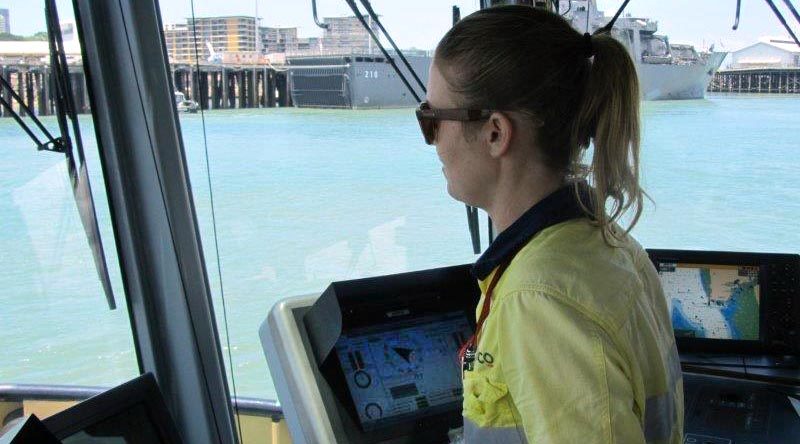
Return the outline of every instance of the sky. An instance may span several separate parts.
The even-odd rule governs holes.
[[[731,31],[735,15],[736,0],[631,0],[626,10],[634,15],[652,18],[659,21],[659,33],[669,36],[671,43],[689,43],[702,50],[713,44],[717,50],[736,50],[755,43],[762,36],[787,36],[783,28],[764,0],[743,0],[739,30]],[[371,0],[373,7],[382,17],[382,22],[400,48],[432,49],[451,24],[452,5],[459,5],[463,16],[478,9],[478,0]],[[301,37],[320,36],[321,30],[314,25],[310,0],[194,0],[195,16],[230,15],[256,15],[256,9],[264,26],[297,26]],[[26,35],[44,30],[43,2],[39,0],[0,0],[0,8],[10,9],[12,33]],[[163,23],[185,23],[185,19],[191,16],[192,0],[160,0]],[[352,15],[344,0],[316,0],[319,17]],[[611,15],[621,4],[623,0],[597,0],[600,9]],[[72,2],[68,0],[57,0],[62,21],[70,20]],[[793,21],[782,1],[774,1],[787,19]],[[800,24],[792,28],[800,35]],[[796,6],[800,6],[799,0],[793,0]]]

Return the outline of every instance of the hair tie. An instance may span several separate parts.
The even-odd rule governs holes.
[[[592,36],[588,32],[583,34],[584,44],[584,53],[585,57],[589,58],[595,55],[595,52],[594,47],[592,41]]]

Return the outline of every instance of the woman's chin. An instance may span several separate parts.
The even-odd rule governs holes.
[[[464,199],[461,193],[457,192],[448,180],[447,187],[447,191],[450,196],[454,199],[460,202],[464,202]]]

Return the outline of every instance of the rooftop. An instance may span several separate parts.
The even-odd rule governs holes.
[[[50,52],[48,41],[0,41],[0,56],[47,56]],[[78,40],[64,41],[65,51],[67,55],[80,55],[81,53]]]
[[[759,43],[764,43],[792,53],[800,53],[800,47],[789,37],[771,37],[768,36],[759,38]]]

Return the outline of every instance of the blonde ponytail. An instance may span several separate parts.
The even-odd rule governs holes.
[[[583,101],[580,107],[575,130],[580,147],[587,148],[590,142],[594,145],[593,157],[588,172],[595,193],[591,209],[597,223],[602,227],[604,238],[610,243],[622,235],[614,228],[622,215],[631,212],[631,218],[625,233],[629,232],[636,224],[642,212],[645,193],[639,183],[640,120],[639,111],[640,96],[637,74],[626,48],[607,32],[591,36],[591,45],[593,58],[589,72]]]

